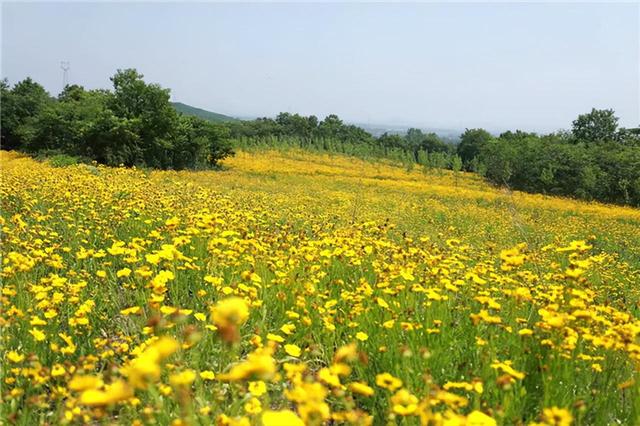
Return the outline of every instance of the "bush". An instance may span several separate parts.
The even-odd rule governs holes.
[[[62,154],[58,154],[48,158],[47,161],[52,167],[66,167],[78,164],[82,161],[79,157]]]

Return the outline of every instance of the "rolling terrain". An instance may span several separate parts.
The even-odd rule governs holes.
[[[638,424],[640,418],[638,367],[640,360],[640,210],[510,191],[490,186],[474,174],[401,167],[393,163],[292,151],[242,152],[223,161],[223,171],[159,171],[86,165],[55,167],[12,152],[0,152],[3,245],[2,296],[2,417],[18,424],[220,424],[224,425],[381,424],[463,425],[530,424]]]

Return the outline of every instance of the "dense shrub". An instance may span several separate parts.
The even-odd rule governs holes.
[[[580,116],[575,122],[571,133],[564,132],[541,136],[532,133],[518,132],[506,132],[497,137],[482,142],[475,161],[484,165],[486,177],[494,183],[525,191],[570,196],[577,198],[640,206],[640,145],[635,130],[617,129],[617,118],[609,111],[594,110],[590,113]],[[604,129],[593,128],[600,126]]]
[[[82,162],[81,158],[64,154],[57,154],[47,158],[47,160],[50,165],[54,167],[66,167],[78,164]]]

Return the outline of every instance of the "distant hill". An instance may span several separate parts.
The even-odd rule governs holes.
[[[174,108],[179,112],[184,114],[198,117],[209,121],[216,122],[235,121],[239,121],[236,118],[194,107],[180,102],[171,102]]]

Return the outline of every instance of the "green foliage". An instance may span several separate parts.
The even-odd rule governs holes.
[[[48,162],[51,166],[56,167],[66,167],[78,164],[82,161],[79,157],[66,155],[67,154],[58,154],[52,156],[48,158]]]
[[[11,89],[3,81],[2,137],[3,147],[36,153],[54,150],[72,156],[86,157],[103,164],[147,167],[169,169],[197,168],[216,166],[221,159],[233,154],[228,138],[228,129],[196,117],[178,114],[169,102],[170,92],[156,84],[147,84],[135,69],[119,70],[111,79],[114,91],[98,90],[88,91],[77,85],[67,86],[57,99],[50,98],[42,87],[28,79],[17,84]]]
[[[466,168],[470,170],[470,164],[473,158],[477,157],[485,146],[492,138],[491,134],[483,129],[466,129],[464,133],[461,135],[460,142],[457,147],[457,152]]]
[[[486,177],[494,183],[529,192],[540,192],[556,195],[572,196],[577,198],[640,206],[640,146],[629,140],[610,134],[611,140],[590,140],[586,142],[577,141],[574,134],[559,133],[542,136],[518,131],[504,133],[483,146],[476,162],[486,167]]]
[[[344,123],[337,115],[329,115],[320,121],[316,116],[302,116],[298,114],[280,113],[275,119],[261,118],[250,121],[227,123],[234,145],[242,149],[265,148],[283,148],[294,147],[317,151],[335,152],[365,158],[388,158],[411,167],[416,163],[426,166],[430,164],[430,155],[439,154],[443,159],[435,167],[450,168],[451,164],[450,158],[455,152],[455,147],[445,142],[433,133],[425,134],[418,129],[410,129],[405,136],[386,133],[376,138],[362,128]]]
[[[487,168],[485,164],[481,161],[479,157],[474,157],[470,162],[468,166],[470,170],[471,171],[476,173],[483,177],[485,177],[487,172]]]
[[[35,82],[31,78],[27,78],[10,89],[7,81],[3,79],[0,85],[0,90],[2,106],[0,110],[1,130],[1,138],[0,145],[4,149],[15,149],[20,147],[20,128],[31,120],[40,113],[40,111],[52,101],[49,95],[41,85]]]
[[[201,110],[170,102],[170,92],[156,84],[147,84],[135,69],[117,70],[112,78],[113,90],[86,90],[78,85],[67,86],[57,98],[52,98],[41,85],[28,78],[10,88],[6,80],[0,81],[1,101],[2,147],[35,153],[52,152],[67,155],[52,161],[65,165],[73,158],[87,158],[105,164],[174,169],[217,167],[220,160],[234,154],[232,146],[247,149],[275,148],[280,149],[301,148],[313,151],[336,152],[366,159],[387,158],[402,164],[409,170],[417,163],[427,169],[472,170],[494,183],[520,190],[640,206],[640,129],[619,129],[613,110],[593,110],[574,119],[571,132],[561,132],[542,136],[517,130],[494,137],[484,129],[465,129],[456,148],[436,135],[412,128],[404,135],[386,133],[376,138],[362,128],[345,123],[336,115],[329,115],[322,120],[315,117],[281,112],[277,117],[243,121],[213,122],[224,117],[202,116]]]
[[[617,139],[618,118],[614,116],[614,111],[610,109],[602,110],[598,110],[594,108],[590,113],[579,115],[577,119],[573,121],[572,133],[576,141],[589,143],[590,142],[612,141]]]
[[[455,172],[460,172],[462,169],[463,163],[461,159],[458,155],[455,155],[451,157],[451,170]]]
[[[177,135],[172,152],[173,156],[173,164],[174,168],[186,168],[204,164],[211,166],[218,166],[219,160],[227,157],[233,154],[232,146],[228,142],[228,129],[192,116],[182,116],[179,120],[179,125],[177,129]]]

